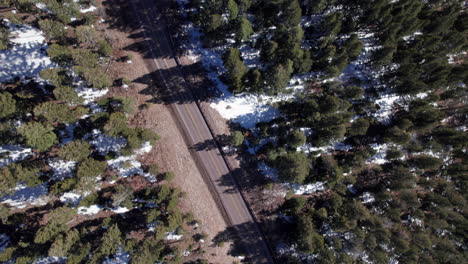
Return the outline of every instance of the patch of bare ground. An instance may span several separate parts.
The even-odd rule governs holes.
[[[148,128],[156,132],[161,138],[154,146],[152,151],[139,158],[145,164],[157,164],[162,172],[167,171],[173,171],[177,177],[170,183],[186,193],[181,202],[181,208],[183,212],[192,212],[195,219],[199,220],[199,224],[194,232],[206,234],[205,243],[199,243],[201,248],[195,254],[195,250],[183,260],[188,261],[204,258],[208,259],[210,263],[231,263],[237,259],[227,254],[231,245],[227,243],[221,247],[215,246],[211,241],[219,233],[225,230],[227,226],[214,200],[197,167],[172,114],[170,106],[161,104],[146,103],[154,97],[139,93],[148,86],[140,83],[131,83],[128,88],[117,86],[110,89],[110,96],[121,96],[131,98],[135,101],[135,113],[129,117],[131,125]],[[107,23],[103,22],[100,27],[113,48],[113,59],[106,73],[114,79],[124,78],[131,81],[149,74],[145,60],[140,53],[125,49],[140,41],[129,37],[137,32],[126,32],[122,30],[111,28]],[[186,234],[185,241],[181,244],[187,245],[193,242],[190,234]],[[131,64],[121,58],[130,55]],[[105,22],[107,16],[101,11]]]

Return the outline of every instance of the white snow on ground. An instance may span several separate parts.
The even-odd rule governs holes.
[[[167,240],[179,240],[184,236],[182,235],[177,235],[175,231],[171,232],[167,232],[165,238]]]
[[[1,253],[7,248],[10,243],[10,237],[5,234],[0,234],[0,253]]]
[[[46,54],[47,44],[45,43],[45,39],[40,30],[27,25],[17,25],[7,22],[6,23],[10,31],[11,36],[10,41],[12,45],[10,48],[0,51],[0,83],[17,77],[25,78],[26,77],[38,77],[38,75],[43,69],[55,67],[55,65]]]
[[[73,161],[57,160],[51,160],[47,163],[51,169],[54,175],[50,178],[55,181],[60,181],[66,178],[72,177],[73,175],[74,170],[76,166],[77,162]]]
[[[60,257],[52,256],[50,257],[40,258],[36,260],[33,264],[65,264],[67,259],[66,257]]]
[[[367,204],[367,203],[371,203],[375,201],[375,198],[373,194],[369,192],[365,192],[361,197],[362,201],[362,203]]]
[[[344,70],[339,78],[343,81],[347,81],[353,78],[357,78],[362,81],[363,81],[362,86],[363,88],[367,88],[377,81],[378,76],[379,78],[379,73],[372,70],[368,67],[366,67],[366,63],[367,63],[371,60],[372,54],[375,50],[379,49],[381,47],[376,45],[377,41],[373,33],[361,32],[357,32],[358,37],[362,41],[363,45],[362,51],[355,61],[351,62]]]
[[[247,43],[240,46],[239,50],[244,63],[248,68],[262,68],[262,66],[259,58],[260,56],[260,50],[254,48],[248,43]]]
[[[371,146],[376,152],[376,154],[374,155],[365,162],[368,164],[383,164],[388,162],[388,160],[386,158],[386,153],[390,147],[390,145],[385,143],[383,144],[377,144],[373,143],[375,144],[370,144],[370,148]]]
[[[119,248],[119,249],[116,254],[115,253],[111,259],[109,256],[101,263],[104,264],[126,264],[130,262],[130,257],[129,253],[125,252],[123,248]]]
[[[72,192],[66,192],[59,198],[61,202],[66,203],[64,204],[78,205],[82,197],[82,195]]]
[[[129,211],[130,211],[130,209],[123,207],[119,207],[111,209],[111,211],[119,214],[125,213]]]
[[[84,139],[88,140],[90,144],[92,144],[95,148],[97,152],[105,156],[108,152],[113,151],[119,153],[120,149],[126,146],[127,142],[125,138],[117,138],[105,135],[100,130],[96,129],[94,129],[91,133],[85,134]]]
[[[151,182],[155,182],[157,178],[149,173],[145,173],[142,168],[142,164],[137,160],[137,156],[151,151],[152,147],[149,142],[145,142],[142,147],[134,152],[134,155],[126,156],[120,156],[116,159],[108,160],[107,162],[110,168],[118,172],[121,177],[128,177],[134,175],[140,175],[145,177]]]
[[[409,35],[402,37],[404,41],[409,42],[413,40],[418,36],[423,34],[422,32],[418,31],[415,32]]]
[[[18,145],[2,145],[4,146],[0,146],[0,157],[4,157],[5,158],[0,158],[0,167],[3,167],[11,163],[20,161],[25,159],[29,157],[32,153],[32,149],[30,148],[24,148]]]
[[[287,184],[294,192],[294,194],[299,195],[309,194],[321,191],[323,191],[326,189],[325,184],[324,182],[316,182],[316,183],[300,185],[302,184]]]
[[[42,3],[36,3],[35,6],[39,9],[43,11],[48,13],[52,13],[52,11],[47,8],[46,4]]]
[[[80,97],[84,98],[84,102],[82,102],[86,105],[91,103],[97,99],[98,98],[103,96],[107,94],[109,90],[105,89],[89,88],[83,85],[84,81],[82,81],[78,83],[75,83],[76,86],[75,90]]]
[[[100,212],[103,208],[102,206],[96,205],[92,205],[88,207],[78,207],[78,214],[83,215],[94,215]]]
[[[29,187],[22,185],[18,185],[15,189],[15,193],[11,195],[6,195],[0,198],[0,202],[7,204],[13,207],[20,208],[24,208],[28,205],[45,205],[48,200],[47,194],[48,194],[47,184],[42,184],[33,187]]]
[[[284,183],[284,185],[287,189],[291,189],[294,193],[294,194],[299,195],[310,194],[316,192],[323,191],[326,189],[325,184],[324,182],[315,182],[317,183],[307,184],[302,184]],[[280,181],[279,180],[278,170],[267,165],[262,161],[261,160],[258,164],[258,169],[262,175],[263,175],[267,178],[272,180],[276,182]]]
[[[262,174],[267,178],[272,180],[276,182],[279,181],[279,177],[277,169],[271,167],[265,164],[265,162],[261,161],[258,164],[258,168],[261,173]]]
[[[92,12],[98,9],[94,6],[92,5],[91,4],[88,8],[84,8],[79,10],[81,13],[85,13]]]
[[[303,145],[296,148],[296,151],[301,151],[307,154],[314,152],[319,152],[317,156],[319,156],[323,153],[330,153],[334,151],[334,150],[343,151],[347,151],[353,148],[351,147],[353,146],[345,144],[341,142],[333,142],[329,144],[330,145],[319,147],[314,146],[310,143],[307,143]]]
[[[401,96],[395,95],[386,95],[375,101],[375,103],[379,105],[380,109],[373,115],[376,119],[384,124],[388,124],[390,122],[392,114],[394,104],[398,102],[399,99],[400,101]]]

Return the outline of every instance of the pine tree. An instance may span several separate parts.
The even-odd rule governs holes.
[[[8,117],[16,112],[16,101],[10,93],[6,92],[2,92],[1,94],[0,92],[0,119],[3,118]]]
[[[230,48],[226,53],[224,57],[224,65],[227,70],[227,75],[226,77],[231,88],[235,92],[240,92],[244,90],[243,78],[248,71],[248,69],[242,61],[240,57],[240,53],[238,49],[234,48]]]
[[[235,0],[228,0],[227,7],[227,8],[229,15],[230,20],[235,20],[238,16],[239,12],[239,8]]]
[[[240,18],[238,23],[237,24],[237,29],[236,36],[238,40],[243,41],[248,40],[249,38],[253,33],[254,32],[251,24],[249,20],[243,16],[243,17]]]
[[[45,151],[49,149],[53,144],[57,143],[57,135],[53,132],[53,128],[49,125],[44,125],[38,122],[33,121],[25,124],[18,128],[18,132],[26,139],[26,143],[36,149],[40,151]]]

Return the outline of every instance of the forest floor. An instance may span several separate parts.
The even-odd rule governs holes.
[[[132,125],[151,129],[158,134],[161,138],[154,146],[151,152],[143,156],[142,162],[146,164],[158,164],[161,172],[173,171],[176,176],[172,183],[176,187],[180,188],[185,194],[181,202],[181,211],[186,212],[192,212],[195,218],[200,222],[196,232],[207,234],[202,251],[202,255],[191,255],[185,260],[194,260],[198,258],[206,258],[212,263],[231,263],[237,259],[228,255],[231,244],[227,243],[220,247],[215,245],[212,241],[215,236],[226,230],[227,226],[220,211],[200,173],[171,112],[170,106],[160,103],[146,103],[153,97],[140,92],[147,88],[146,84],[132,82],[127,88],[120,86],[115,86],[111,88],[109,96],[121,96],[135,99],[135,113],[129,118]],[[100,26],[105,30],[105,36],[109,41],[114,49],[113,56],[115,60],[111,62],[107,74],[115,79],[124,77],[129,80],[135,80],[150,73],[141,53],[127,49],[138,42],[131,36],[137,32],[118,29],[103,21]],[[131,56],[131,63],[125,60],[119,60],[127,55]],[[107,22],[107,18],[103,13],[103,19]],[[145,103],[147,108],[141,108]]]

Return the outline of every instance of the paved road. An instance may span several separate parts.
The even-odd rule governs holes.
[[[159,87],[163,87],[168,91],[173,102],[171,106],[189,147],[202,143],[210,142],[216,144],[203,116],[191,92],[188,84],[185,80],[180,67],[175,59],[171,40],[167,31],[166,21],[160,9],[169,3],[164,0],[130,0],[130,5],[140,26],[149,50],[146,55],[149,69],[154,73],[154,77]],[[258,226],[254,221],[237,187],[226,163],[217,147],[212,147],[201,150],[192,150],[202,173],[210,187],[213,195],[229,224],[235,228],[242,240],[243,248],[251,263],[274,263],[267,246]]]

